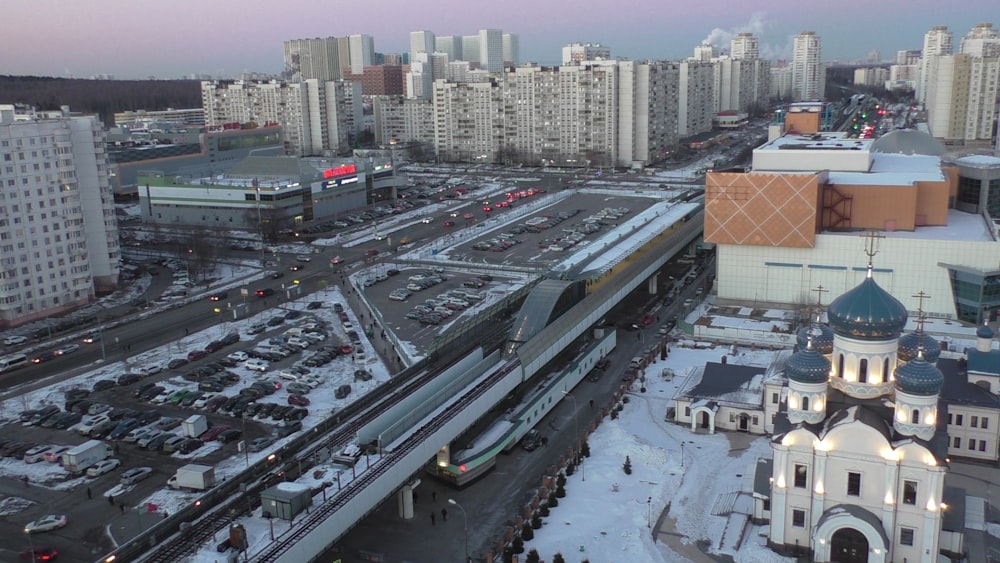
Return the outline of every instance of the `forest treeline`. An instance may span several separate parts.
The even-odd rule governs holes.
[[[0,104],[23,103],[45,110],[59,109],[63,105],[69,106],[71,111],[99,115],[105,126],[112,126],[115,112],[133,110],[162,110],[170,108],[181,109],[202,107],[200,81],[196,80],[100,80],[45,77],[0,75]]]

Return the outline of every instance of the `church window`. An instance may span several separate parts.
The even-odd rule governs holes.
[[[917,489],[917,482],[915,481],[906,480],[903,484],[903,488],[902,503],[908,505],[916,505]]]
[[[978,416],[971,416],[970,425],[972,428],[976,428],[978,425]]]
[[[805,527],[805,510],[793,509],[792,514],[792,525],[795,527]]]
[[[794,467],[794,487],[799,488],[807,488],[807,468],[805,465],[797,464]]]
[[[838,364],[838,369],[837,374],[840,378],[844,376],[844,364],[845,360],[843,355],[842,353],[839,357]]]
[[[883,362],[882,375],[882,379],[884,382],[889,380],[889,359],[885,358]]]
[[[908,528],[904,527],[900,529],[900,544],[903,545],[912,546],[914,542],[915,530],[912,528]]]
[[[754,415],[752,418],[752,424],[753,426],[757,426],[759,423],[759,419],[757,415]]]
[[[809,397],[805,395],[802,399],[802,410],[807,411],[809,410]]]
[[[773,404],[777,404],[779,401],[779,393],[772,393],[772,402]]]
[[[861,474],[856,472],[849,472],[847,482],[847,494],[850,496],[861,496]]]
[[[868,359],[862,359],[859,364],[858,375],[858,383],[867,383],[868,375]]]
[[[919,424],[920,418],[920,413],[919,409],[914,409],[912,412],[911,418],[911,422],[914,424]]]
[[[691,410],[690,406],[686,406],[685,409],[685,416],[690,417],[691,415]]]

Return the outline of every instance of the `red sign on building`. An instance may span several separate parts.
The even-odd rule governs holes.
[[[356,164],[347,164],[334,168],[328,169],[323,172],[323,176],[327,179],[356,173]]]

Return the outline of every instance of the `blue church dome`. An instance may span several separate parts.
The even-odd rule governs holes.
[[[922,342],[924,348],[923,355],[926,361],[933,364],[937,361],[941,353],[941,347],[939,341],[927,334],[918,331],[904,334],[899,340],[898,351],[898,358],[904,362],[908,362],[916,358]]]
[[[935,395],[939,393],[944,383],[944,377],[941,371],[918,354],[918,357],[898,367],[895,372],[896,388],[903,392],[915,395]]]
[[[815,323],[808,326],[801,328],[797,331],[796,338],[797,349],[802,350],[806,349],[809,337],[811,334],[813,342],[813,348],[819,353],[825,355],[832,354],[833,350],[834,337],[834,333],[828,326],[821,324]]]
[[[897,337],[905,325],[907,318],[907,311],[900,301],[878,286],[870,274],[862,283],[835,299],[826,310],[831,328],[837,333],[849,337],[865,340],[884,340]]]
[[[977,338],[992,339],[995,337],[995,334],[991,327],[990,328],[987,324],[983,324],[977,329],[976,334]]]
[[[823,383],[828,381],[831,369],[831,364],[829,360],[813,348],[808,347],[793,354],[785,364],[785,373],[789,379],[801,383]]]

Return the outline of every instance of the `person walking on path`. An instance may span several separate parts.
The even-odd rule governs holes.
[[[446,522],[447,521],[448,513],[446,509],[447,508],[442,508],[441,511],[442,517],[444,522]]]
[[[436,519],[435,514],[432,510],[430,513],[430,517],[432,525],[433,526],[437,525],[436,524],[435,521]]]
[[[92,499],[92,491],[90,487],[87,487],[86,492],[88,499]]]
[[[436,502],[436,499],[437,495],[436,491],[433,491],[431,492],[432,502]]]
[[[108,495],[108,500],[109,504],[113,507],[115,503],[114,504],[114,499],[113,495]]]
[[[126,514],[126,507],[123,503],[119,504],[122,516]]]

